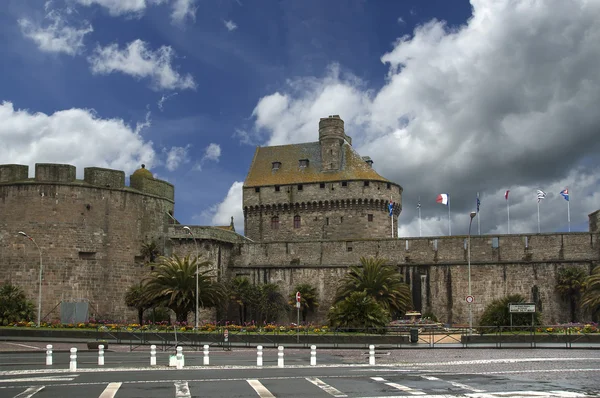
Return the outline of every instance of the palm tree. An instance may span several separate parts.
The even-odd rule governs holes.
[[[282,312],[283,312],[288,308],[284,297],[281,293],[277,284],[271,283],[267,283],[258,286],[257,293],[258,291],[258,297],[254,297],[259,300],[255,305],[257,308],[259,315],[259,320],[269,323],[277,321]]]
[[[189,255],[182,258],[174,255],[170,257],[160,256],[158,263],[154,264],[155,268],[145,282],[147,291],[150,298],[154,299],[175,312],[177,322],[185,322],[189,313],[195,310],[196,274],[197,263],[200,259],[195,256],[192,260]],[[198,299],[200,307],[212,307],[218,305],[226,295],[224,287],[217,282],[213,282],[209,274],[211,270],[202,271],[198,270]],[[211,263],[208,261],[198,262],[198,268],[208,267]]]
[[[144,258],[146,261],[146,263],[154,263],[155,259],[159,256],[161,255],[160,251],[155,241],[153,240],[151,241],[142,243],[141,249],[141,253]]]
[[[300,292],[301,298],[300,304],[300,308],[302,316],[302,322],[306,322],[307,315],[309,311],[311,312],[315,310],[319,305],[317,293],[316,288],[309,284],[304,283],[296,286],[293,292],[290,293],[289,298],[288,304],[295,306],[296,304],[296,292]]]
[[[581,302],[582,308],[586,309],[590,311],[593,316],[600,310],[600,266],[596,266],[593,270],[591,274],[585,280],[583,293],[581,297]]]
[[[558,271],[557,280],[555,287],[558,292],[563,299],[568,301],[570,306],[570,322],[576,322],[576,310],[579,303],[586,276],[585,272],[581,269],[576,267],[569,267],[567,268],[563,268]]]
[[[136,309],[138,312],[138,323],[141,325],[143,322],[143,315],[145,310],[153,307],[156,303],[149,296],[147,292],[146,286],[141,282],[129,287],[125,294],[125,303],[128,307]]]
[[[412,301],[410,287],[404,281],[402,276],[394,266],[386,265],[386,259],[378,258],[367,258],[361,257],[360,261],[361,265],[350,266],[350,271],[342,280],[341,284],[336,291],[335,303],[343,301],[353,293],[357,291],[364,291],[373,298],[391,313],[396,312],[403,313],[412,306]]]
[[[328,314],[330,325],[339,328],[360,328],[364,329],[385,327],[389,323],[390,319],[389,313],[384,307],[365,291],[359,291],[353,292],[343,300],[335,304],[330,310]]]
[[[250,300],[249,296],[249,292],[251,288],[251,284],[247,277],[237,276],[231,280],[228,287],[229,295],[229,299],[237,304],[238,308],[239,320],[240,324],[244,324],[246,322],[247,308]]]

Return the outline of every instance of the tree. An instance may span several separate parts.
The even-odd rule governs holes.
[[[159,257],[161,254],[155,241],[153,240],[151,241],[142,243],[141,250],[141,254],[144,258],[147,264],[148,263],[154,263],[157,257]]]
[[[182,258],[175,255],[169,257],[159,256],[158,263],[152,264],[155,268],[150,274],[145,283],[149,298],[156,301],[175,312],[177,322],[185,322],[190,312],[195,311],[196,297],[196,265],[198,261],[198,299],[200,307],[212,307],[218,305],[226,296],[225,288],[220,283],[212,281],[210,274],[212,270],[201,271],[201,269],[210,266],[210,261],[199,262],[199,258],[190,259],[190,254]]]
[[[576,322],[576,312],[581,296],[586,275],[584,271],[577,267],[567,267],[559,270],[557,276],[557,281],[555,287],[562,299],[568,301],[570,306],[570,322]]]
[[[478,325],[485,326],[511,326],[511,316],[509,310],[509,303],[521,303],[525,302],[524,297],[518,294],[512,294],[504,297],[500,299],[496,299],[486,306]],[[531,325],[531,314],[525,313],[514,313],[512,316],[512,326],[526,326]],[[536,312],[534,316],[534,324],[541,324],[541,312]]]
[[[404,281],[402,276],[394,266],[386,265],[386,259],[378,258],[369,258],[361,257],[360,261],[361,265],[355,265],[350,267],[350,272],[342,279],[341,284],[337,290],[334,302],[337,303],[343,301],[353,293],[359,291],[365,291],[367,295],[371,296],[385,309],[391,313],[397,312],[403,314],[412,306],[412,301],[410,287]]]
[[[147,291],[146,285],[141,282],[129,287],[125,294],[125,303],[128,307],[136,309],[138,312],[138,323],[141,324],[143,323],[143,315],[145,310],[151,308],[156,304],[156,300],[152,300]]]
[[[581,305],[583,309],[589,310],[592,315],[597,314],[600,310],[600,266],[596,266],[593,270],[591,274],[585,280],[583,293],[581,297]]]
[[[336,303],[329,311],[328,316],[330,325],[337,328],[359,328],[364,329],[385,327],[390,322],[390,317],[389,313],[380,302],[377,301],[369,294],[364,290],[362,291],[353,292],[344,299]]]
[[[247,277],[237,276],[230,281],[228,285],[229,299],[237,305],[238,309],[239,320],[240,324],[245,324],[247,317],[247,311],[251,300],[250,295],[250,291],[252,287]]]
[[[307,313],[315,310],[319,305],[317,293],[316,288],[309,284],[304,283],[302,284],[296,285],[295,289],[290,293],[289,298],[288,304],[295,307],[296,303],[296,293],[300,291],[301,297],[300,305],[300,309],[302,316],[302,322],[306,323]]]
[[[0,288],[0,324],[5,326],[12,323],[23,321],[31,322],[34,318],[34,304],[26,298],[23,288],[7,283]]]
[[[258,290],[260,295],[259,310],[261,315],[260,319],[267,323],[276,322],[281,314],[288,308],[284,297],[281,293],[278,284],[270,283],[260,285]]]

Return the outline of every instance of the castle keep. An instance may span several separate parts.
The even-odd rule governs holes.
[[[127,186],[124,171],[85,167],[83,180],[76,179],[76,167],[57,164],[35,164],[35,176],[30,179],[27,165],[0,165],[0,283],[9,282],[23,287],[31,300],[36,300],[40,256],[37,247],[17,233],[21,230],[33,237],[40,248],[43,260],[42,315],[47,320],[59,318],[57,306],[64,301],[89,301],[92,314],[114,320],[136,320],[135,312],[125,306],[124,297],[127,288],[144,277],[142,244],[154,241],[164,254],[195,255],[197,248],[201,256],[211,261],[215,276],[222,281],[242,274],[255,284],[271,282],[279,284],[284,295],[291,293],[297,283],[309,283],[317,288],[321,305],[308,321],[323,322],[338,283],[351,265],[358,264],[361,256],[382,256],[397,267],[411,287],[415,310],[433,312],[441,322],[467,323],[468,309],[465,299],[468,281],[466,236],[398,238],[396,222],[392,231],[388,206],[391,200],[394,221],[401,212],[402,187],[377,174],[370,158],[360,156],[353,148],[338,115],[319,120],[319,142],[257,148],[243,187],[243,201],[245,237],[236,233],[234,225],[218,227],[191,226],[195,241],[173,217],[174,186],[157,179],[144,167],[134,172]],[[576,266],[588,272],[600,262],[600,210],[589,215],[590,232],[471,236],[471,267],[474,319],[476,323],[485,306],[494,299],[517,292],[537,304],[546,323],[569,321],[568,303],[562,301],[555,290],[556,276],[561,267]]]

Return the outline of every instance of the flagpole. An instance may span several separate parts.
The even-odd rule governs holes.
[[[421,220],[421,210],[420,195],[419,198],[418,206],[419,224],[419,237],[423,236],[422,235]]]
[[[540,201],[538,197],[537,208],[537,213],[538,229],[538,233],[540,233],[541,232],[540,227],[540,220],[539,207],[539,203]]]
[[[510,216],[509,205],[509,201],[508,197],[506,198],[507,204],[507,211],[508,227],[508,234],[510,234]]]
[[[567,200],[568,212],[568,231],[571,232],[570,221],[571,223],[570,216],[570,202],[571,201]]]
[[[480,222],[479,211],[480,213],[479,204],[479,191],[477,194],[477,201],[478,199],[477,206],[477,217],[478,231],[478,235],[481,235],[480,226]]]
[[[450,208],[450,196],[448,193],[448,214],[449,232],[449,236],[451,236],[451,225]]]

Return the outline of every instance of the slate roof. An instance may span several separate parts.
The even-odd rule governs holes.
[[[339,170],[321,172],[321,147],[319,141],[315,142],[277,146],[261,147],[257,148],[248,174],[244,183],[244,187],[253,187],[275,185],[281,185],[340,181],[365,180],[387,182],[391,182],[380,175],[363,160],[359,154],[347,142],[343,143],[341,166]],[[309,167],[299,167],[300,159],[309,159]],[[282,163],[278,170],[272,170],[272,163],[277,161]]]

